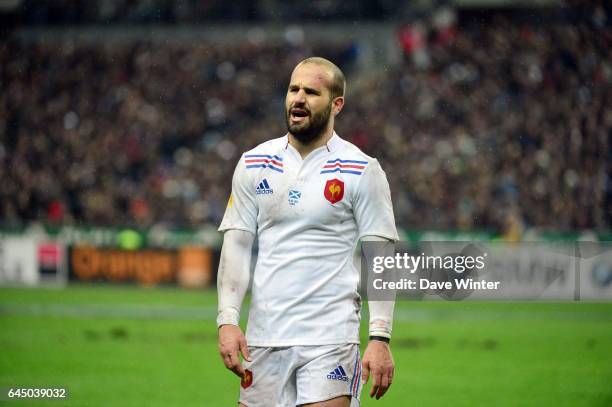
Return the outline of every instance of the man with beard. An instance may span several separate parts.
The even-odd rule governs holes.
[[[219,230],[225,232],[218,274],[219,313],[217,318],[220,355],[226,367],[242,378],[239,402],[244,406],[322,406],[329,407],[358,405],[361,386],[372,376],[371,396],[382,397],[391,384],[394,366],[389,346],[393,309],[393,301],[369,301],[370,321],[369,329],[370,339],[361,361],[359,349],[360,298],[357,290],[360,278],[352,257],[358,240],[396,241],[397,237],[388,183],[379,163],[334,133],[334,120],[344,106],[345,79],[340,69],[327,59],[313,57],[300,62],[293,71],[286,96],[285,110],[288,133],[283,137],[268,141],[243,154],[233,176],[231,196]],[[238,325],[240,308],[248,286],[252,245],[256,235],[259,243],[257,264],[253,275],[252,292],[246,339]]]

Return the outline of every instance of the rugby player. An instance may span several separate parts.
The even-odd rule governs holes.
[[[397,235],[387,179],[377,160],[366,155],[355,146],[339,137],[334,130],[334,120],[345,104],[345,76],[338,67],[326,59],[315,57],[300,62],[292,73],[285,101],[285,111],[288,134],[268,141],[243,154],[235,170],[229,202],[219,230],[225,233],[218,273],[218,343],[220,356],[226,367],[242,378],[239,401],[241,406],[308,406],[343,407],[359,405],[361,387],[372,376],[371,397],[381,398],[392,383],[394,366],[390,345],[394,301],[369,301],[369,340],[362,359],[359,348],[359,332],[361,301],[358,292],[359,274],[353,263],[353,253],[359,240],[396,241]],[[251,251],[256,236],[258,240],[258,257],[253,276],[246,337],[238,326],[240,309],[250,280]]]

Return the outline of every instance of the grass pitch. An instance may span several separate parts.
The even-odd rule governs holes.
[[[102,286],[74,286],[66,289],[0,289],[0,387],[66,387],[70,397],[63,401],[4,401],[4,405],[99,406],[235,406],[240,381],[223,366],[216,349],[216,293],[163,288],[152,289]],[[369,383],[362,393],[362,406],[612,406],[612,303],[440,302],[401,302],[397,303],[392,346],[396,364],[395,382],[385,397],[378,401],[368,398]]]

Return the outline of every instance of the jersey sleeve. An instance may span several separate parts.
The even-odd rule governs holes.
[[[358,185],[353,204],[353,209],[359,232],[359,240],[364,236],[371,235],[386,238],[395,241],[399,240],[396,228],[389,186],[385,173],[376,159],[368,165]]]
[[[258,211],[254,191],[244,163],[244,157],[241,158],[236,167],[232,180],[232,190],[223,219],[218,230],[222,232],[232,229],[248,231],[256,235],[257,223],[257,217]]]

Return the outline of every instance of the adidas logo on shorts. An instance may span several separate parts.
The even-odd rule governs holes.
[[[327,379],[332,380],[337,380],[349,382],[349,379],[341,365],[340,365],[332,371],[327,375]]]

